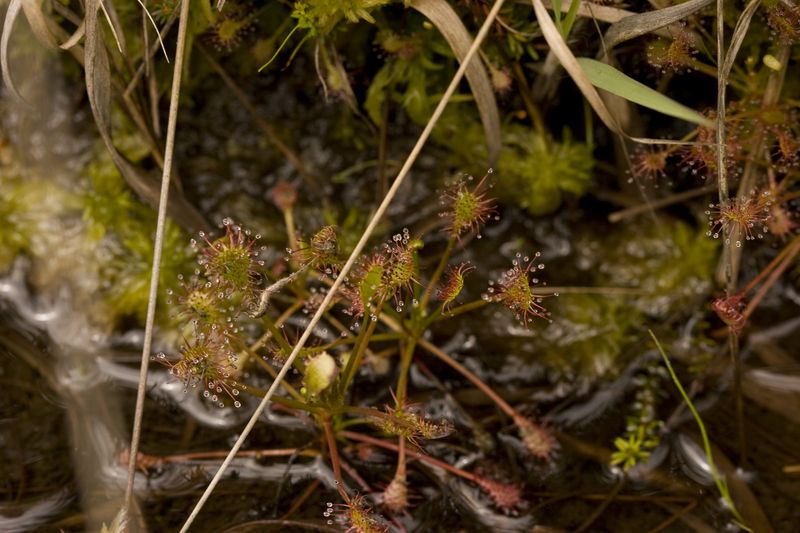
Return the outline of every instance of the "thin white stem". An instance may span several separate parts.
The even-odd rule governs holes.
[[[725,128],[726,110],[726,92],[727,76],[724,70],[725,55],[724,40],[724,0],[717,0],[716,12],[717,54],[717,70],[718,74],[717,85],[717,102],[716,133],[717,155],[716,153],[717,178],[720,206],[725,205],[729,199],[729,192],[726,168],[726,132]],[[725,234],[725,243],[723,251],[725,266],[725,277],[728,292],[733,288],[733,275],[733,257],[729,243],[731,239],[730,231],[726,226],[723,230]]]
[[[127,481],[123,511],[128,517],[133,494],[138,448],[140,438],[148,369],[151,349],[162,252],[171,172],[173,161],[174,143],[182,73],[190,0],[184,0],[181,5],[181,10],[171,92],[160,195],[149,295],[136,404],[133,423]]]
[[[450,99],[456,90],[470,62],[476,54],[505,0],[497,0],[480,29],[475,39],[432,115],[383,200],[377,209],[360,239],[316,312],[309,322],[300,338],[267,392],[189,516],[179,532],[185,533],[189,528],[221,479],[224,473],[250,433],[275,392],[279,386],[320,319],[333,299],[336,292],[366,245],[368,240],[393,199],[429,137]]]

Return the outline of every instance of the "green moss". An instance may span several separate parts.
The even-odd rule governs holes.
[[[135,198],[117,169],[106,155],[102,155],[88,166],[89,185],[83,197],[83,214],[88,237],[97,243],[97,251],[103,290],[101,295],[105,301],[111,324],[124,316],[132,316],[143,322],[146,314],[152,263],[156,216],[154,212]],[[187,237],[177,226],[168,221],[165,232],[160,274],[160,288],[159,301],[165,301],[167,288],[175,285],[178,275],[187,273],[191,269],[192,260],[187,243]]]
[[[112,321],[125,316],[132,316],[143,322],[146,315],[152,266],[154,224],[142,225],[131,231],[119,242],[111,241],[107,243],[112,254],[110,259],[101,272],[105,282],[106,289],[103,294],[111,314]],[[187,238],[177,226],[168,221],[164,238],[164,253],[161,261],[159,281],[159,301],[164,302],[166,298],[166,289],[175,285],[178,275],[186,272],[192,261],[186,242]]]
[[[625,297],[599,295],[567,294],[545,303],[551,311],[552,323],[541,330],[540,347],[535,353],[545,355],[548,366],[562,373],[564,378],[571,380],[580,379],[592,379],[610,374],[615,374],[618,367],[618,358],[626,345],[632,338],[633,328],[641,323],[642,315],[629,305]]]
[[[705,236],[703,228],[695,229],[684,223],[666,220],[656,223],[643,219],[638,225],[618,225],[605,232],[592,228],[575,238],[576,260],[583,274],[580,282],[566,283],[610,288],[608,294],[562,294],[556,298],[546,299],[543,303],[551,312],[552,323],[540,331],[534,352],[538,358],[543,356],[547,366],[561,373],[565,379],[588,379],[614,375],[629,362],[620,360],[630,342],[640,338],[642,328],[651,320],[660,320],[667,316],[678,316],[685,310],[695,310],[708,297],[717,256],[718,242]],[[616,287],[638,289],[633,293],[613,294]]]
[[[529,128],[515,125],[510,125],[505,128],[504,145],[498,164],[498,186],[496,190],[501,197],[522,207],[534,215],[543,215],[558,209],[566,192],[579,196],[586,191],[591,182],[593,166],[592,148],[585,144],[572,141],[568,133],[561,142],[543,137]]]
[[[364,107],[371,120],[378,125],[382,122],[383,106],[388,101],[400,104],[411,120],[418,124],[427,123],[452,73],[452,68],[443,68],[443,65],[455,66],[452,51],[438,32],[426,28],[418,17],[406,34],[402,35],[386,30],[379,32],[375,42],[389,54],[383,66],[373,77],[368,89]],[[460,98],[454,97],[451,102],[456,104]]]
[[[130,213],[135,208],[135,201],[130,191],[119,172],[108,157],[104,156],[90,163],[87,169],[89,181],[89,185],[84,196],[84,218],[89,236],[94,240],[101,240],[108,231],[121,223],[120,213]]]
[[[641,290],[643,294],[630,299],[630,304],[643,312],[655,317],[662,317],[683,307],[691,302],[704,299],[711,288],[713,271],[717,260],[718,241],[705,236],[705,228],[694,229],[684,223],[665,221],[657,223],[641,221],[637,224],[624,225],[602,242],[597,241],[596,234],[589,238],[594,242],[584,242],[585,246],[593,250],[597,264],[592,267],[597,285],[602,286],[633,287]]]
[[[4,184],[0,189],[0,225],[4,228],[0,235],[0,271],[5,272],[10,266],[16,256],[30,247],[30,227],[20,219],[24,207],[21,203],[17,187],[9,187]]]
[[[52,247],[63,241],[63,235],[59,232],[69,223],[66,219],[76,212],[79,204],[75,196],[51,180],[43,180],[28,176],[25,180],[14,177],[0,176],[0,221],[4,230],[0,234],[0,271],[6,271],[18,254],[27,254],[34,258],[44,258],[52,255]],[[71,241],[69,245],[77,245]]]
[[[300,29],[308,29],[313,36],[326,36],[343,20],[353,23],[363,20],[370,23],[376,23],[370,12],[373,8],[388,4],[390,0],[304,0],[295,3],[292,17],[297,19],[297,24]]]
[[[496,168],[496,187],[492,190],[503,202],[519,206],[536,216],[552,213],[560,206],[566,194],[578,196],[584,194],[590,185],[594,165],[593,150],[590,145],[572,140],[570,133],[565,129],[561,142],[541,135],[528,126],[512,123],[503,126],[503,146]],[[436,140],[446,146],[454,156],[453,165],[462,168],[479,167],[486,164],[487,156],[483,129],[477,121],[470,119],[469,113],[446,113],[434,132]]]

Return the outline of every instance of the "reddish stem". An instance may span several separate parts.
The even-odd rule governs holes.
[[[788,261],[790,261],[792,256],[797,253],[797,250],[792,251],[792,248],[797,246],[798,242],[800,242],[800,235],[797,235],[790,244],[783,248],[769,264],[743,288],[738,293],[738,295],[743,297],[748,293],[753,290],[758,283],[782,262],[786,260],[789,253],[789,257]],[[781,271],[786,268],[785,264]]]
[[[432,354],[456,370],[472,383],[496,404],[504,412],[516,422],[523,418],[519,413],[490,387],[471,371],[447,354],[442,350],[425,339],[420,338],[418,341],[420,345]]]
[[[332,467],[338,492],[344,501],[349,504],[350,502],[350,497],[344,487],[344,484],[341,472],[341,465],[330,419],[329,415],[322,415],[321,420],[324,429]]]
[[[305,490],[292,504],[290,508],[279,520],[288,520],[294,513],[298,511],[303,504],[307,501],[319,486],[321,482],[318,479],[314,479]]]
[[[771,273],[767,279],[749,303],[742,314],[745,320],[752,314],[760,302],[769,290],[792,262],[794,258],[800,250],[800,236],[796,236],[790,245],[786,247],[784,256],[782,261]]]
[[[421,461],[431,465],[439,467],[453,474],[464,478],[473,482],[479,482],[481,478],[474,473],[462,470],[449,464],[421,453],[410,450],[406,450],[406,454],[410,457]],[[399,446],[393,443],[358,433],[349,431],[340,431],[341,436],[356,441],[362,442],[393,451],[399,452]]]

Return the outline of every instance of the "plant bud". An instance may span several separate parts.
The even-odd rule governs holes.
[[[334,358],[326,352],[321,352],[307,360],[305,371],[303,393],[310,398],[316,397],[333,383],[339,371]]]

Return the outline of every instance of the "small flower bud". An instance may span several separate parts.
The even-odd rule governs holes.
[[[339,371],[334,358],[324,351],[306,360],[303,391],[306,396],[310,398],[316,397],[325,390],[332,385]]]
[[[288,182],[284,181],[280,181],[269,191],[268,196],[277,207],[282,211],[286,211],[292,209],[297,200],[297,190],[295,186]]]
[[[406,477],[403,475],[396,475],[383,492],[382,503],[387,510],[393,513],[399,513],[405,510],[408,506],[408,493]]]
[[[515,421],[519,429],[523,442],[530,453],[534,456],[540,459],[550,459],[558,446],[558,444],[554,436],[543,426],[535,423],[528,419],[522,417]]]
[[[744,306],[743,296],[735,295],[724,298],[718,298],[712,302],[712,307],[721,320],[730,327],[733,333],[738,334],[743,330],[746,323],[746,318],[742,313]]]

